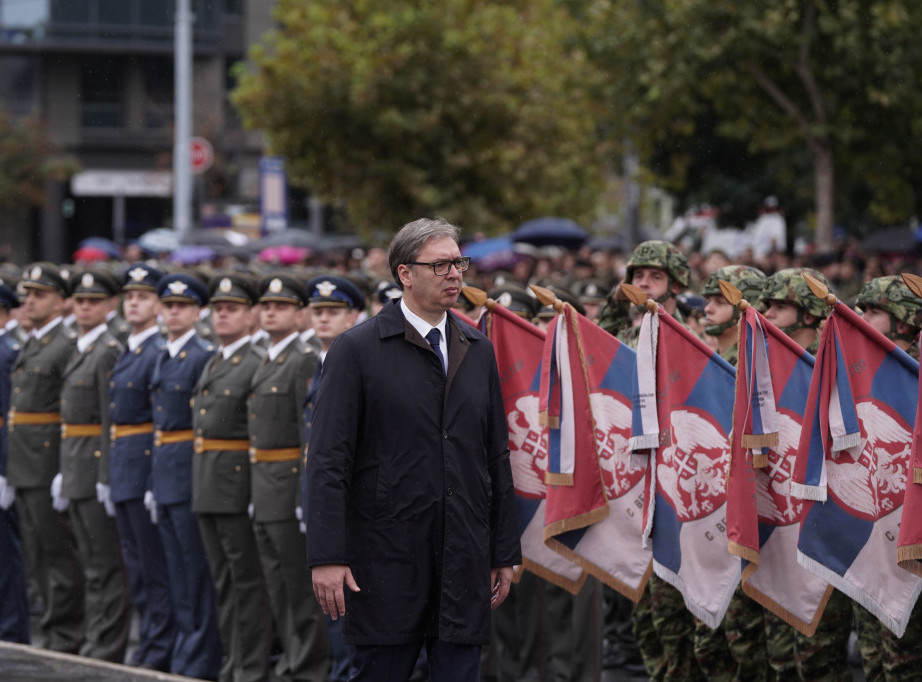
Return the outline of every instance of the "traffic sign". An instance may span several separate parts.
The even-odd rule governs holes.
[[[206,172],[212,165],[214,158],[214,154],[212,145],[207,139],[200,137],[192,137],[190,140],[190,163],[191,169],[194,174],[200,174]]]

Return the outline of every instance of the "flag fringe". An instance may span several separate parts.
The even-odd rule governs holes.
[[[814,486],[796,482],[791,480],[791,494],[799,499],[823,502],[827,501],[827,490],[825,486]]]
[[[681,593],[685,605],[689,612],[708,626],[711,630],[715,630],[721,623],[735,592],[735,588],[739,581],[737,579],[733,590],[728,590],[726,595],[722,596],[721,602],[717,607],[716,613],[709,612],[685,598],[685,587],[683,579],[672,571],[654,560],[653,565],[653,570],[658,577],[671,585]]]
[[[759,550],[742,545],[732,540],[728,540],[728,550],[730,554],[737,556],[746,561],[750,562],[750,566],[758,566]]]
[[[634,450],[652,449],[658,447],[659,443],[659,433],[653,434],[643,434],[630,437],[629,445],[629,449]]]
[[[922,577],[922,564],[919,563],[922,558],[922,544],[915,544],[899,547],[897,550],[897,562],[900,567],[909,572],[917,576]]]
[[[918,484],[922,484],[922,468],[913,468],[913,483]]]
[[[649,454],[637,453],[631,453],[629,456],[629,464],[631,468],[640,468],[645,469],[649,462]]]
[[[544,533],[544,538],[545,544],[557,535],[574,530],[578,530],[598,522],[608,517],[609,513],[609,507],[606,502],[601,506],[579,515],[562,519],[545,526]]]
[[[834,571],[797,549],[797,560],[800,565],[845,594],[872,614],[898,638],[903,637],[912,611],[911,607],[906,609],[900,620],[885,611],[877,601]],[[922,581],[917,581],[910,599],[910,603],[915,603],[922,589]]]
[[[639,602],[643,594],[652,572],[652,559],[648,564],[647,568],[637,586],[633,587],[622,581],[598,565],[578,554],[555,538],[548,538],[545,543],[548,548],[581,567],[586,573],[593,576],[630,600],[635,604]]]
[[[769,462],[769,458],[767,454],[759,454],[753,453],[751,459],[752,467],[762,469],[768,467]]]
[[[574,486],[574,475],[571,473],[558,473],[547,471],[545,474],[545,481],[546,485],[552,485],[570,487]]]
[[[837,436],[833,436],[831,449],[833,452],[837,452],[857,447],[862,444],[861,434],[859,430],[858,432]]]
[[[748,449],[771,448],[777,448],[779,444],[779,436],[778,432],[761,434],[742,434],[741,439],[741,443],[743,447]]]
[[[560,574],[553,571],[527,558],[523,558],[523,567],[535,575],[565,590],[571,594],[575,595],[579,593],[587,579],[588,575],[585,571],[581,573],[580,578],[575,581],[566,578]]]
[[[834,589],[831,585],[827,587],[811,622],[807,622],[791,613],[776,601],[760,590],[755,587],[748,581],[757,568],[750,565],[743,570],[742,581],[742,589],[745,594],[770,612],[807,637],[812,637],[816,632],[828,601]]]
[[[558,415],[549,416],[547,411],[540,411],[538,415],[538,423],[540,427],[558,429],[560,428]]]

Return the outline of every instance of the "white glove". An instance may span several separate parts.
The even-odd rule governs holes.
[[[251,520],[254,518],[254,507],[253,503],[249,503],[247,511],[248,515]]]
[[[297,519],[299,523],[299,529],[302,534],[306,534],[306,524],[303,519],[303,509],[300,505],[296,505],[295,511]]]
[[[115,508],[114,504],[111,500],[111,490],[109,485],[97,482],[96,485],[96,493],[98,502],[104,505],[107,515],[111,518],[115,518]]]
[[[62,474],[59,472],[54,478],[51,485],[51,489],[52,505],[55,511],[64,512],[69,508],[69,499],[61,496],[61,493],[63,481]]]
[[[13,486],[9,485],[5,476],[0,476],[0,508],[7,510],[11,507],[15,499],[15,489]]]
[[[156,525],[157,523],[157,504],[155,500],[153,491],[149,490],[145,492],[143,502],[150,515],[151,522]]]

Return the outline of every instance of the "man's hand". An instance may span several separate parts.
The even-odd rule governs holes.
[[[312,567],[312,578],[314,594],[324,614],[329,615],[334,621],[346,613],[345,609],[344,584],[353,592],[359,592],[360,589],[347,565],[330,564]]]
[[[495,610],[507,597],[513,577],[513,567],[504,567],[491,569],[491,609]]]

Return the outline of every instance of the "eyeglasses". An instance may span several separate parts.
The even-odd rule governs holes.
[[[432,262],[408,262],[407,265],[419,265],[432,267],[433,271],[436,276],[447,276],[453,266],[461,273],[465,272],[469,267],[471,261],[470,257],[460,257],[453,260],[443,260]]]

